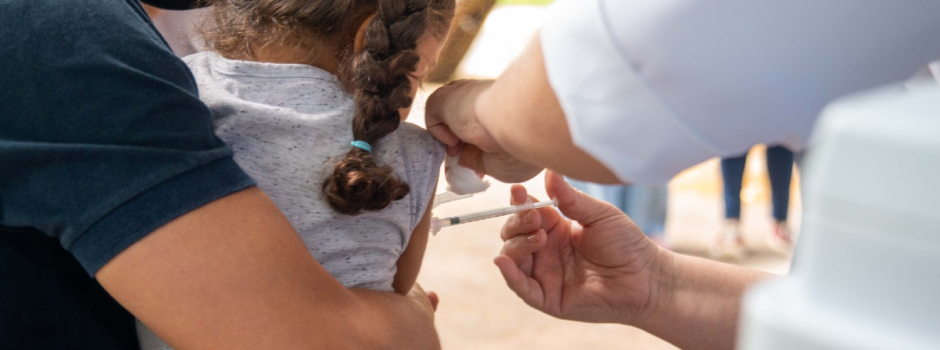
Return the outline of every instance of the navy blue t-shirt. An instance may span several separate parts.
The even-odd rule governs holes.
[[[213,134],[209,109],[199,101],[193,77],[155,30],[137,0],[0,0],[0,349],[137,349],[133,318],[108,295],[92,277],[97,270],[124,249],[177,216],[255,183],[231,160],[231,151]]]

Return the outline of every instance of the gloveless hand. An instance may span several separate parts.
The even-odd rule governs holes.
[[[493,153],[502,151],[498,144],[479,122],[475,112],[475,103],[480,93],[492,84],[492,80],[456,80],[438,88],[428,97],[425,114],[427,130],[436,138],[448,147],[448,155],[452,156],[457,154],[461,142],[474,145],[485,152]]]
[[[543,170],[543,168],[521,161],[505,151],[478,120],[475,106],[481,93],[492,84],[492,81],[464,80],[457,80],[439,88],[428,98],[425,116],[427,128],[432,135],[447,146],[447,154],[452,157],[460,153],[460,164],[482,174],[486,174],[505,182],[521,182],[530,179]]]
[[[549,172],[545,175],[548,195],[559,200],[558,210],[575,222],[565,218],[552,208],[542,208],[517,214],[509,219],[502,230],[504,249],[495,261],[510,288],[529,305],[550,315],[565,319],[592,322],[610,322],[638,325],[650,315],[657,301],[661,258],[660,248],[650,241],[629,217],[612,205],[590,197],[571,188],[559,175]],[[522,204],[526,198],[525,187],[517,185],[512,188],[512,204]]]

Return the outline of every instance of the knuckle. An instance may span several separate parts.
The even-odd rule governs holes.
[[[517,260],[518,256],[524,252],[524,245],[520,243],[520,238],[524,238],[520,236],[509,238],[503,245],[502,252],[507,256],[514,260]]]

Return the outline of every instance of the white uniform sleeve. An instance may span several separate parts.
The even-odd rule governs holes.
[[[540,31],[548,78],[566,114],[575,143],[613,169],[623,181],[641,183],[663,183],[683,169],[712,157],[740,154],[756,143],[782,144],[796,150],[803,148],[818,113],[826,103],[846,93],[906,78],[928,62],[940,57],[940,1],[930,0],[799,0],[781,1],[713,0],[670,0],[648,1],[606,0],[558,0]]]

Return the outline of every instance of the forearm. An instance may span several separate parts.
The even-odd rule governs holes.
[[[252,188],[222,198],[190,212],[168,223],[127,248],[98,271],[96,278],[111,295],[173,348],[276,349],[340,349],[437,348],[430,301],[416,297],[406,297],[396,294],[346,289],[317,263],[287,220],[260,190]]]
[[[577,179],[603,183],[620,183],[619,179],[604,165],[575,145],[572,138],[564,112],[548,81],[539,38],[536,34],[519,57],[492,84],[480,89],[473,109],[480,124],[483,128],[504,151],[522,161],[552,170]]]
[[[637,326],[683,349],[729,349],[733,348],[736,335],[739,313],[744,292],[751,285],[772,275],[754,270],[695,257],[663,251],[660,277],[656,284],[658,297],[648,319]]]

